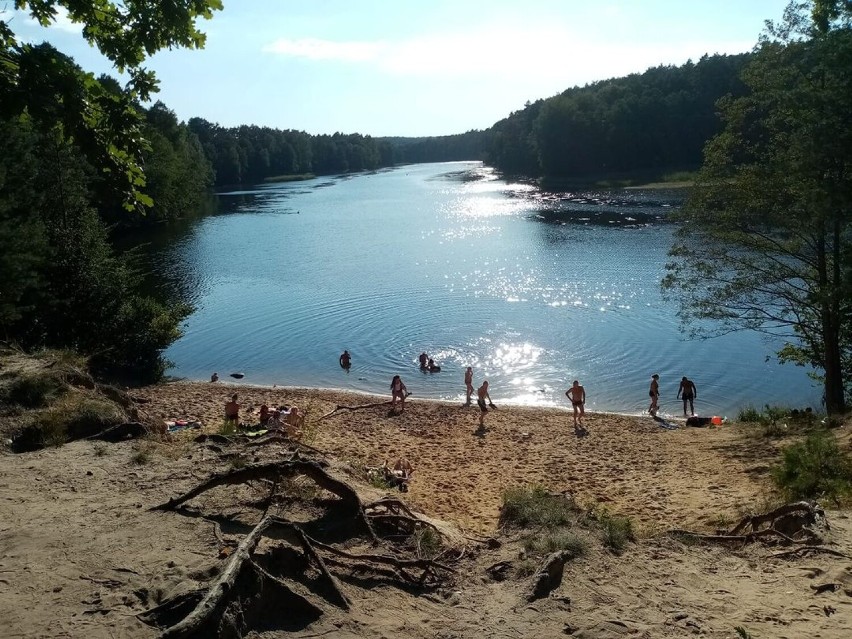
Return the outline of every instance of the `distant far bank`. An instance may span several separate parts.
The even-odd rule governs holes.
[[[313,179],[317,176],[312,173],[305,173],[301,174],[293,174],[273,176],[267,177],[263,179],[263,182],[268,183],[276,183],[300,181]]]

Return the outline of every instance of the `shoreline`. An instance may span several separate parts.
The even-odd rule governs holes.
[[[242,388],[271,391],[288,391],[301,394],[313,393],[331,395],[353,395],[361,397],[372,398],[390,402],[389,394],[383,394],[362,390],[337,387],[304,386],[300,385],[263,384],[219,379],[216,383],[205,380],[194,380],[187,378],[172,378],[144,388],[152,388],[164,385],[181,385],[192,386],[196,385],[237,389]],[[499,399],[495,404],[516,409],[551,410],[572,415],[573,411],[571,405],[547,404],[533,404],[517,403]],[[603,409],[585,410],[586,415],[609,415],[614,417],[644,419],[651,418],[646,412],[635,413]],[[427,397],[410,394],[414,402],[427,402],[450,407],[466,407],[457,400]],[[667,412],[660,412],[658,416],[668,421],[685,422],[686,417]]]

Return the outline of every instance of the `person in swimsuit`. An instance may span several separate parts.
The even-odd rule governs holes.
[[[471,406],[471,398],[474,390],[473,385],[473,376],[472,367],[467,367],[464,378],[466,389],[466,401],[465,406]]]
[[[573,409],[574,428],[577,430],[578,426],[583,426],[584,408],[586,398],[584,386],[579,384],[578,380],[574,380],[571,388],[567,390],[565,394],[571,401]]]
[[[238,395],[234,394],[229,402],[225,403],[225,422],[229,425],[237,426],[239,421],[239,415],[240,405],[237,403]]]
[[[431,358],[429,358],[427,367],[430,373],[431,372],[432,373],[441,371],[441,367],[435,364],[434,360]]]
[[[684,376],[681,381],[677,395],[678,398],[682,398],[683,404],[683,413],[686,418],[687,414],[687,402],[689,405],[691,416],[695,416],[693,400],[697,398],[697,389],[694,383],[686,377]]]
[[[396,412],[397,399],[400,401],[400,412],[404,412],[404,402],[406,397],[407,389],[399,375],[395,375],[392,380],[390,387],[392,394],[392,411]]]
[[[652,376],[652,380],[650,385],[649,394],[651,401],[648,409],[648,413],[655,418],[659,408],[658,406],[659,388],[658,382],[659,375],[655,373]]]
[[[213,383],[218,382],[219,380],[218,372],[214,372],[211,377],[210,382]]]
[[[347,350],[343,350],[345,351],[340,355],[339,359],[339,363],[342,368],[346,369],[350,368],[351,364],[351,357]]]
[[[477,391],[478,397],[478,405],[480,409],[479,426],[479,431],[484,431],[484,418],[487,411],[488,410],[487,405],[494,409],[495,407],[491,400],[489,393],[489,384],[487,380],[484,380],[482,384]]]
[[[426,352],[422,352],[419,357],[419,362],[421,371],[422,370],[426,370],[428,365],[428,360],[429,360],[428,356]]]

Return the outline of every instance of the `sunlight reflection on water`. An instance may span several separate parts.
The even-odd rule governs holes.
[[[687,341],[679,331],[675,309],[661,299],[659,287],[672,234],[664,218],[683,194],[634,191],[546,194],[527,184],[509,185],[477,162],[411,166],[370,175],[264,186],[221,197],[224,214],[201,220],[184,233],[153,247],[148,262],[198,306],[187,322],[185,336],[165,352],[177,365],[174,374],[206,380],[213,370],[245,370],[247,382],[337,387],[384,393],[392,375],[401,373],[418,397],[462,399],[464,367],[475,367],[475,384],[488,377],[495,401],[565,406],[564,389],[578,377],[589,392],[589,409],[639,412],[646,407],[648,375],[660,370],[673,398],[681,375],[695,376],[702,410],[731,411],[746,401],[786,403],[791,393],[817,407],[805,370],[764,361],[773,348],[751,333],[708,342]],[[423,375],[416,367],[417,354],[425,350],[443,367],[441,373]],[[340,371],[336,359],[344,347],[354,356],[351,372]]]

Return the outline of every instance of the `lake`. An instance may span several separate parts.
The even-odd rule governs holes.
[[[587,409],[638,414],[647,409],[650,375],[659,372],[662,412],[677,416],[683,408],[675,398],[681,376],[693,378],[698,388],[697,413],[734,416],[740,407],[769,403],[820,409],[821,391],[800,367],[776,365],[771,357],[780,344],[753,333],[740,333],[705,341],[689,340],[680,330],[675,307],[662,299],[659,286],[675,227],[665,217],[682,203],[683,190],[640,190],[547,194],[528,184],[507,183],[478,161],[404,166],[379,172],[267,185],[219,194],[219,211],[149,244],[147,256],[156,273],[176,287],[196,308],[185,324],[185,335],[165,352],[175,364],[172,375],[200,380],[240,371],[246,383],[337,388],[387,394],[392,375],[400,374],[415,398],[464,399],[464,367],[473,366],[475,385],[488,378],[494,403],[568,406],[564,392],[575,378],[587,388]],[[442,368],[441,373],[421,373],[416,359],[425,350]],[[348,372],[338,366],[338,356],[348,348],[354,363]]]

